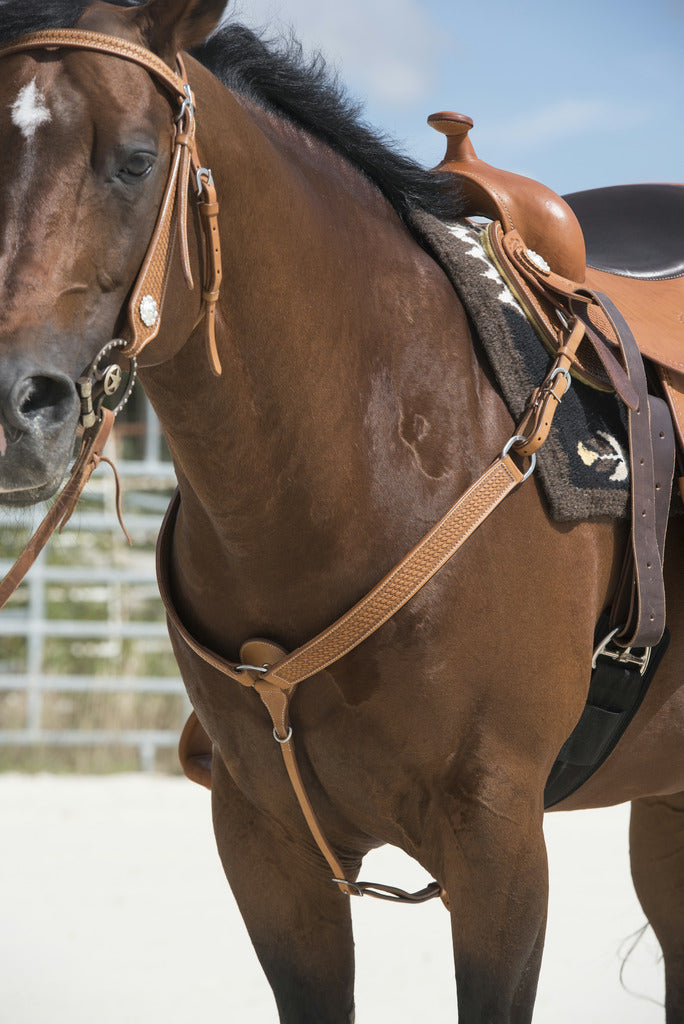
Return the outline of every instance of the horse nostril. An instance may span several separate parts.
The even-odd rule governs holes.
[[[76,399],[76,394],[73,384],[67,377],[37,375],[25,379],[16,386],[12,398],[18,427],[41,421],[49,424],[58,424],[69,417]]]

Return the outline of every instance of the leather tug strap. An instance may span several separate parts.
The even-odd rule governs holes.
[[[631,542],[623,567],[620,584],[612,606],[610,627],[619,630],[614,639],[620,647],[652,648],[661,640],[665,626],[665,595],[663,575],[663,556],[671,489],[674,472],[675,442],[671,419],[665,403],[648,395],[646,376],[641,356],[632,333],[623,317],[607,296],[599,295],[602,305],[615,328],[629,377],[639,396],[638,409],[628,409],[632,507],[631,512]]]

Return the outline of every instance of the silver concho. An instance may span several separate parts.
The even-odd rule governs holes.
[[[543,257],[532,249],[526,249],[526,256],[531,263],[544,273],[550,273],[551,269],[549,265]]]
[[[144,325],[150,328],[154,326],[157,322],[159,314],[158,305],[152,295],[145,295],[141,301],[139,309],[140,317]]]

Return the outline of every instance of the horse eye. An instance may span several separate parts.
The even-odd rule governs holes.
[[[140,179],[146,177],[152,169],[154,160],[151,155],[143,153],[131,154],[119,171],[119,177],[126,179]]]

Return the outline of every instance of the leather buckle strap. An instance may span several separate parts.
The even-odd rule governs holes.
[[[665,629],[665,596],[663,576],[662,555],[674,466],[674,434],[669,414],[661,415],[663,402],[649,397],[643,362],[634,337],[625,320],[607,296],[597,295],[615,330],[629,377],[639,396],[639,407],[628,411],[632,503],[630,556],[625,560],[622,577],[611,615],[611,628],[619,627],[614,641],[622,647],[651,647],[658,643]],[[651,430],[653,417],[657,423],[656,431]]]
[[[511,454],[497,459],[459,499],[436,525],[376,587],[329,628],[271,668],[263,678],[281,688],[292,687],[332,664],[357,646],[385,623],[418,592],[453,555],[501,502],[523,481],[524,473],[518,468]]]

